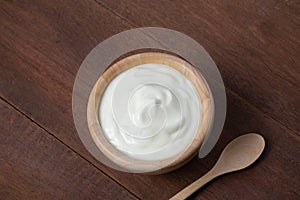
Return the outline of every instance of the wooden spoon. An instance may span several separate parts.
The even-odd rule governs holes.
[[[263,151],[265,144],[263,137],[257,134],[253,133],[249,133],[236,138],[227,145],[223,151],[214,167],[210,171],[200,178],[188,186],[171,198],[171,200],[179,200],[185,199],[188,197],[204,185],[213,179],[223,174],[243,169],[249,166],[256,161]]]

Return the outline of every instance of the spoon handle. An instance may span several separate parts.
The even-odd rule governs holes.
[[[213,173],[215,172],[211,170],[204,175],[188,186],[175,195],[169,200],[181,200],[185,199],[191,195],[196,191],[202,187],[204,185],[210,181],[214,178],[216,177],[216,173]]]

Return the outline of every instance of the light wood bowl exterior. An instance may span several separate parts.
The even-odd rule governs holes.
[[[179,57],[164,53],[150,52],[146,53],[140,53],[125,58],[117,62],[107,69],[98,80],[94,86],[90,94],[87,109],[87,120],[90,133],[95,143],[102,153],[114,163],[125,170],[139,172],[143,173],[148,171],[152,174],[159,174],[168,172],[178,168],[194,157],[197,153],[204,139],[205,134],[209,131],[213,123],[214,107],[213,98],[209,86],[203,77],[197,71],[193,66]],[[191,144],[181,153],[167,159],[156,161],[152,161],[138,160],[128,156],[118,150],[113,146],[109,142],[106,138],[101,127],[99,116],[99,109],[102,97],[107,87],[114,78],[124,71],[139,65],[146,64],[149,63],[164,64],[177,70],[191,80],[197,90],[203,107],[201,124],[195,137]]]

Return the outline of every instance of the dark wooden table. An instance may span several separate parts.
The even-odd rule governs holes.
[[[300,4],[298,0],[240,1],[217,1],[213,0],[195,1],[152,1],[86,0],[76,1],[66,0],[18,1],[2,0],[0,4],[0,38],[1,44],[0,99],[0,199],[167,199],[204,174],[214,164],[222,149],[231,139],[248,132],[260,132],[266,140],[266,148],[263,155],[256,164],[246,170],[221,177],[198,191],[191,199],[300,199],[300,65]],[[117,33],[132,28],[146,26],[156,26],[174,29],[189,35],[205,47],[217,64],[225,82],[228,101],[228,109],[226,123],[218,144],[204,160],[194,159],[183,167],[171,173],[157,176],[149,176],[119,172],[106,167],[92,157],[83,146],[74,127],[71,106],[72,89],[77,70],[85,57],[98,43]]]

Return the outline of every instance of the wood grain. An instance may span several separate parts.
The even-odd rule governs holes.
[[[0,123],[0,162],[0,193],[1,199],[136,199],[133,195],[98,170],[85,160],[67,148],[55,138],[47,133],[18,111],[0,99],[0,109],[1,121],[5,123]]]
[[[202,199],[299,199],[300,159],[299,161],[300,144],[299,137],[293,131],[277,122],[235,94],[228,90],[228,114],[225,128],[216,147],[207,158],[200,161],[196,159],[172,173],[159,176],[147,176],[117,172],[106,167],[94,159],[85,149],[78,138],[73,122],[71,108],[71,97],[74,78],[82,60],[92,48],[107,37],[132,26],[93,1],[80,1],[75,4],[70,1],[46,1],[14,3],[9,1],[1,3],[1,27],[1,43],[0,54],[1,58],[0,89],[0,96],[12,104],[45,129],[56,137],[71,150],[79,154],[95,165],[100,170],[106,173],[140,198],[145,199],[166,199],[170,197],[205,173],[214,163],[225,144],[240,134],[252,131],[261,133],[265,137],[267,144],[265,153],[256,165],[248,170],[220,178],[198,192],[191,198]],[[222,69],[226,84],[230,83],[233,75],[229,76],[229,71],[224,70],[223,66],[228,64],[228,57],[218,54],[212,54]],[[234,72],[235,78],[258,75],[252,71],[245,73],[242,69]],[[250,86],[240,89],[248,93],[252,83],[246,78],[243,83]],[[295,94],[285,100],[293,105]],[[211,52],[220,52],[211,46],[204,46]],[[285,121],[295,121],[294,117],[285,115]],[[16,194],[19,189],[14,186]],[[84,11],[90,11],[87,15]],[[197,28],[196,24],[191,26]],[[288,112],[296,112],[292,110]]]
[[[300,53],[299,49],[300,43],[300,17],[299,13],[300,7],[299,1],[280,1],[276,0],[268,1],[229,1],[207,0],[199,2],[191,0],[185,1],[163,1],[159,3],[155,1],[122,1],[96,0],[101,4],[105,6],[135,26],[161,26],[183,32],[198,41],[212,56],[220,70],[226,86],[240,96],[248,101],[273,118],[296,132],[300,132],[300,126],[299,122],[300,116],[300,75]]]

